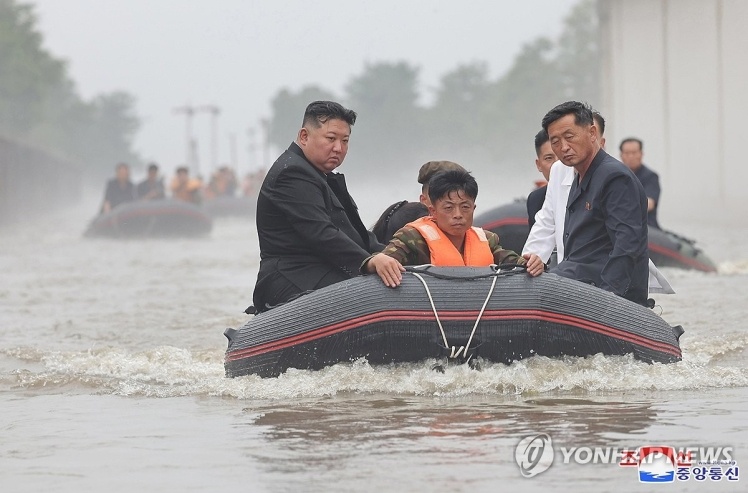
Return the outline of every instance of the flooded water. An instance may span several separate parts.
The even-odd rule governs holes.
[[[484,365],[482,372],[455,365],[442,374],[431,370],[432,363],[373,368],[362,360],[316,372],[291,371],[275,379],[223,377],[224,328],[243,325],[259,263],[253,220],[218,219],[209,238],[194,240],[119,241],[81,237],[94,201],[82,205],[30,223],[0,229],[0,475],[3,492],[154,491],[217,491],[229,488],[245,491],[538,491],[563,485],[580,492],[649,490],[639,482],[636,468],[585,462],[583,454],[565,464],[563,448],[670,446],[678,448],[729,447],[738,466],[748,467],[748,300],[746,296],[748,226],[672,224],[671,229],[695,238],[720,267],[718,275],[663,269],[678,294],[657,297],[658,310],[669,323],[684,325],[683,361],[673,365],[648,365],[624,356],[558,360],[535,358],[509,365]],[[548,433],[556,450],[552,467],[536,477],[524,478],[515,460],[515,447],[526,436]],[[707,479],[679,481],[681,491],[740,491],[741,481]],[[375,209],[364,218],[371,223],[378,215]]]

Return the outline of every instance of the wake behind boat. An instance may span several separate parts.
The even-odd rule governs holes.
[[[212,220],[201,208],[185,201],[169,199],[134,201],[121,204],[109,212],[100,215],[93,220],[84,235],[90,237],[131,238],[158,237],[196,237],[208,235],[212,228]]]
[[[375,276],[356,277],[318,290],[256,316],[238,330],[226,329],[225,334],[229,342],[225,357],[225,375],[232,377],[254,374],[264,377],[276,376],[291,368],[318,370],[328,365],[365,358],[372,364],[418,362],[430,358],[449,358],[464,361],[479,358],[487,361],[507,363],[536,355],[553,357],[632,354],[638,359],[649,362],[671,363],[682,359],[678,340],[683,331],[680,326],[672,327],[650,310],[613,294],[583,283],[548,273],[532,279],[521,269],[498,271],[491,267],[432,267],[424,268],[408,268],[400,288],[388,288]]]

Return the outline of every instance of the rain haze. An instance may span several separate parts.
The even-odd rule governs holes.
[[[172,110],[183,105],[215,105],[220,107],[218,161],[230,161],[232,133],[236,140],[236,163],[239,169],[253,168],[263,159],[258,144],[250,155],[248,131],[253,128],[260,139],[260,120],[269,117],[269,101],[284,87],[295,91],[306,85],[316,85],[342,95],[344,83],[363,70],[366,63],[406,61],[420,69],[420,101],[427,105],[441,76],[462,64],[477,61],[487,62],[492,78],[500,75],[510,67],[522,44],[542,36],[555,37],[561,32],[563,19],[575,1],[569,0],[436,2],[424,1],[351,2],[326,0],[315,2],[292,0],[273,2],[234,0],[202,1],[158,0],[34,0],[39,17],[39,25],[49,51],[69,62],[70,74],[84,97],[121,89],[134,95],[142,122],[134,147],[146,161],[157,161],[167,170],[185,161],[184,117]],[[209,158],[210,118],[208,113],[194,117],[194,133],[203,167]],[[356,157],[355,135],[349,158]],[[532,148],[528,143],[528,159],[532,157]],[[360,121],[366,121],[367,114],[359,114]]]
[[[580,459],[583,451],[630,451],[649,446],[730,451],[726,462],[710,463],[710,474],[681,480],[679,491],[734,491],[748,452],[748,263],[743,124],[748,107],[746,50],[748,7],[746,0],[526,0],[506,1],[0,0],[0,473],[2,492],[169,491],[360,492],[636,491],[637,468]],[[520,268],[489,270],[464,280],[405,271],[402,285],[392,290],[374,276],[355,275],[373,248],[340,269],[339,235],[321,247],[314,237],[318,228],[363,238],[387,205],[419,200],[418,169],[428,160],[453,160],[470,169],[480,186],[473,225],[494,231],[504,249],[522,250],[529,232],[526,198],[539,178],[533,141],[543,116],[554,104],[573,99],[588,102],[606,117],[606,152],[617,158],[623,137],[643,139],[643,163],[660,177],[659,227],[647,226],[647,238],[620,230],[614,236],[639,245],[676,293],[649,291],[650,308],[550,271],[531,278]],[[291,219],[278,240],[301,254],[270,254],[259,244],[281,220],[267,213],[271,192],[259,194],[264,172],[296,136],[306,104],[319,96],[338,100],[358,113],[343,171],[349,191],[326,221]],[[257,316],[249,314],[262,265],[310,280],[306,267],[322,257],[347,278],[329,287],[320,285]],[[526,477],[520,445],[545,435],[554,447],[553,465]],[[340,177],[328,177],[329,188],[301,185],[274,203],[316,213],[314,192],[342,187]],[[597,198],[556,207],[556,212],[602,216]],[[161,175],[144,181],[149,162],[159,163]],[[196,110],[188,138],[184,107]],[[176,167],[189,166],[189,180],[176,180]],[[362,220],[342,232],[357,206]]]

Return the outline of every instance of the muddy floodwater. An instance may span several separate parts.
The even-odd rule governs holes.
[[[87,203],[46,217],[0,229],[0,473],[3,492],[158,491],[391,491],[470,492],[568,490],[579,492],[652,491],[639,481],[637,468],[585,461],[586,453],[568,454],[572,447],[629,449],[649,445],[683,448],[720,447],[742,468],[748,466],[748,226],[675,223],[670,228],[695,239],[720,267],[717,275],[663,268],[678,294],[657,296],[657,312],[671,324],[684,326],[682,363],[649,365],[626,357],[593,357],[556,360],[538,357],[506,365],[484,365],[481,372],[454,365],[441,374],[431,370],[432,363],[373,368],[364,359],[314,372],[292,370],[275,379],[223,377],[224,329],[244,324],[258,265],[258,248],[253,220],[218,219],[210,236],[204,239],[127,241],[83,238],[82,233],[96,203]],[[522,477],[514,451],[524,437],[547,433],[556,449],[552,467],[532,478]],[[724,476],[677,480],[679,491],[740,491],[748,478],[733,481]],[[371,223],[379,214],[373,210],[363,215]]]

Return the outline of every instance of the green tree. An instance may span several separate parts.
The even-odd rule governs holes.
[[[521,167],[527,162],[527,156],[532,153],[534,135],[540,130],[542,117],[551,108],[560,102],[563,91],[553,55],[553,43],[544,37],[523,46],[509,71],[495,83],[489,101],[493,114],[492,134],[486,139],[486,143],[495,159]]]
[[[77,163],[96,178],[111,174],[112,166],[118,161],[126,161],[136,165],[140,159],[132,149],[132,141],[140,122],[135,114],[133,96],[120,92],[101,95],[88,102],[81,99],[72,80],[68,77],[66,63],[55,58],[43,49],[43,37],[36,29],[37,19],[31,6],[18,4],[13,0],[0,0],[0,134]]]
[[[134,111],[134,97],[122,91],[99,95],[86,105],[87,116],[86,120],[91,123],[82,127],[80,138],[74,140],[79,144],[74,153],[89,163],[95,163],[97,169],[104,169],[109,175],[114,163],[122,161],[130,163],[139,162],[139,157],[131,150],[133,138],[140,125],[139,120]],[[104,162],[108,166],[99,166]]]
[[[566,18],[564,24],[564,29],[557,43],[558,51],[556,59],[557,69],[564,88],[564,99],[574,99],[588,102],[594,106],[600,104],[601,88],[600,84],[601,76],[601,54],[599,27],[599,15],[597,9],[597,0],[583,0],[574,6],[571,12]]]
[[[423,109],[418,106],[418,69],[404,62],[367,64],[362,74],[353,78],[346,86],[346,101],[349,107],[357,112],[358,117],[353,134],[352,147],[355,151],[355,160],[384,171],[393,171],[413,162],[424,135],[423,120]],[[353,174],[363,174],[371,172],[363,166],[357,166],[346,171]]]
[[[460,66],[441,77],[432,106],[423,109],[418,103],[418,69],[403,61],[369,64],[345,86],[346,96],[343,102],[359,114],[348,160],[362,162],[365,166],[353,166],[345,172],[370,177],[389,176],[400,170],[409,181],[414,174],[413,170],[423,162],[434,159],[462,159],[471,168],[483,162],[504,165],[516,170],[527,168],[533,154],[533,137],[541,127],[541,119],[549,109],[566,100],[576,99],[599,105],[600,87],[600,54],[596,0],[581,0],[565,19],[563,32],[556,41],[541,36],[523,46],[507,72],[497,79],[491,80],[485,63],[478,62]],[[284,148],[298,127],[299,113],[308,101],[323,98],[321,89],[309,88],[310,94],[294,94],[284,89],[273,100],[273,115],[270,126],[271,142]],[[371,175],[372,167],[381,172]]]
[[[488,124],[497,112],[486,103],[490,100],[493,83],[489,80],[487,64],[483,61],[460,66],[443,76],[436,91],[434,104],[426,110],[426,126],[429,135],[439,136],[431,141],[432,152],[435,159],[440,156],[447,160],[456,149],[485,147],[486,139],[491,137],[492,125]]]
[[[518,169],[526,165],[533,148],[533,137],[541,127],[541,119],[549,109],[562,102],[573,99],[589,102],[594,106],[598,104],[600,93],[600,55],[596,0],[581,0],[565,19],[562,33],[556,42],[543,37],[537,39],[523,46],[508,72],[496,81],[486,102],[493,112],[491,119],[493,132],[485,141],[489,151],[496,161]]]
[[[31,6],[17,4],[11,0],[0,0],[0,132],[11,137],[22,137],[41,121],[44,115],[45,96],[55,88],[66,85],[64,62],[54,59],[42,49],[42,35],[35,30],[36,17]]]

